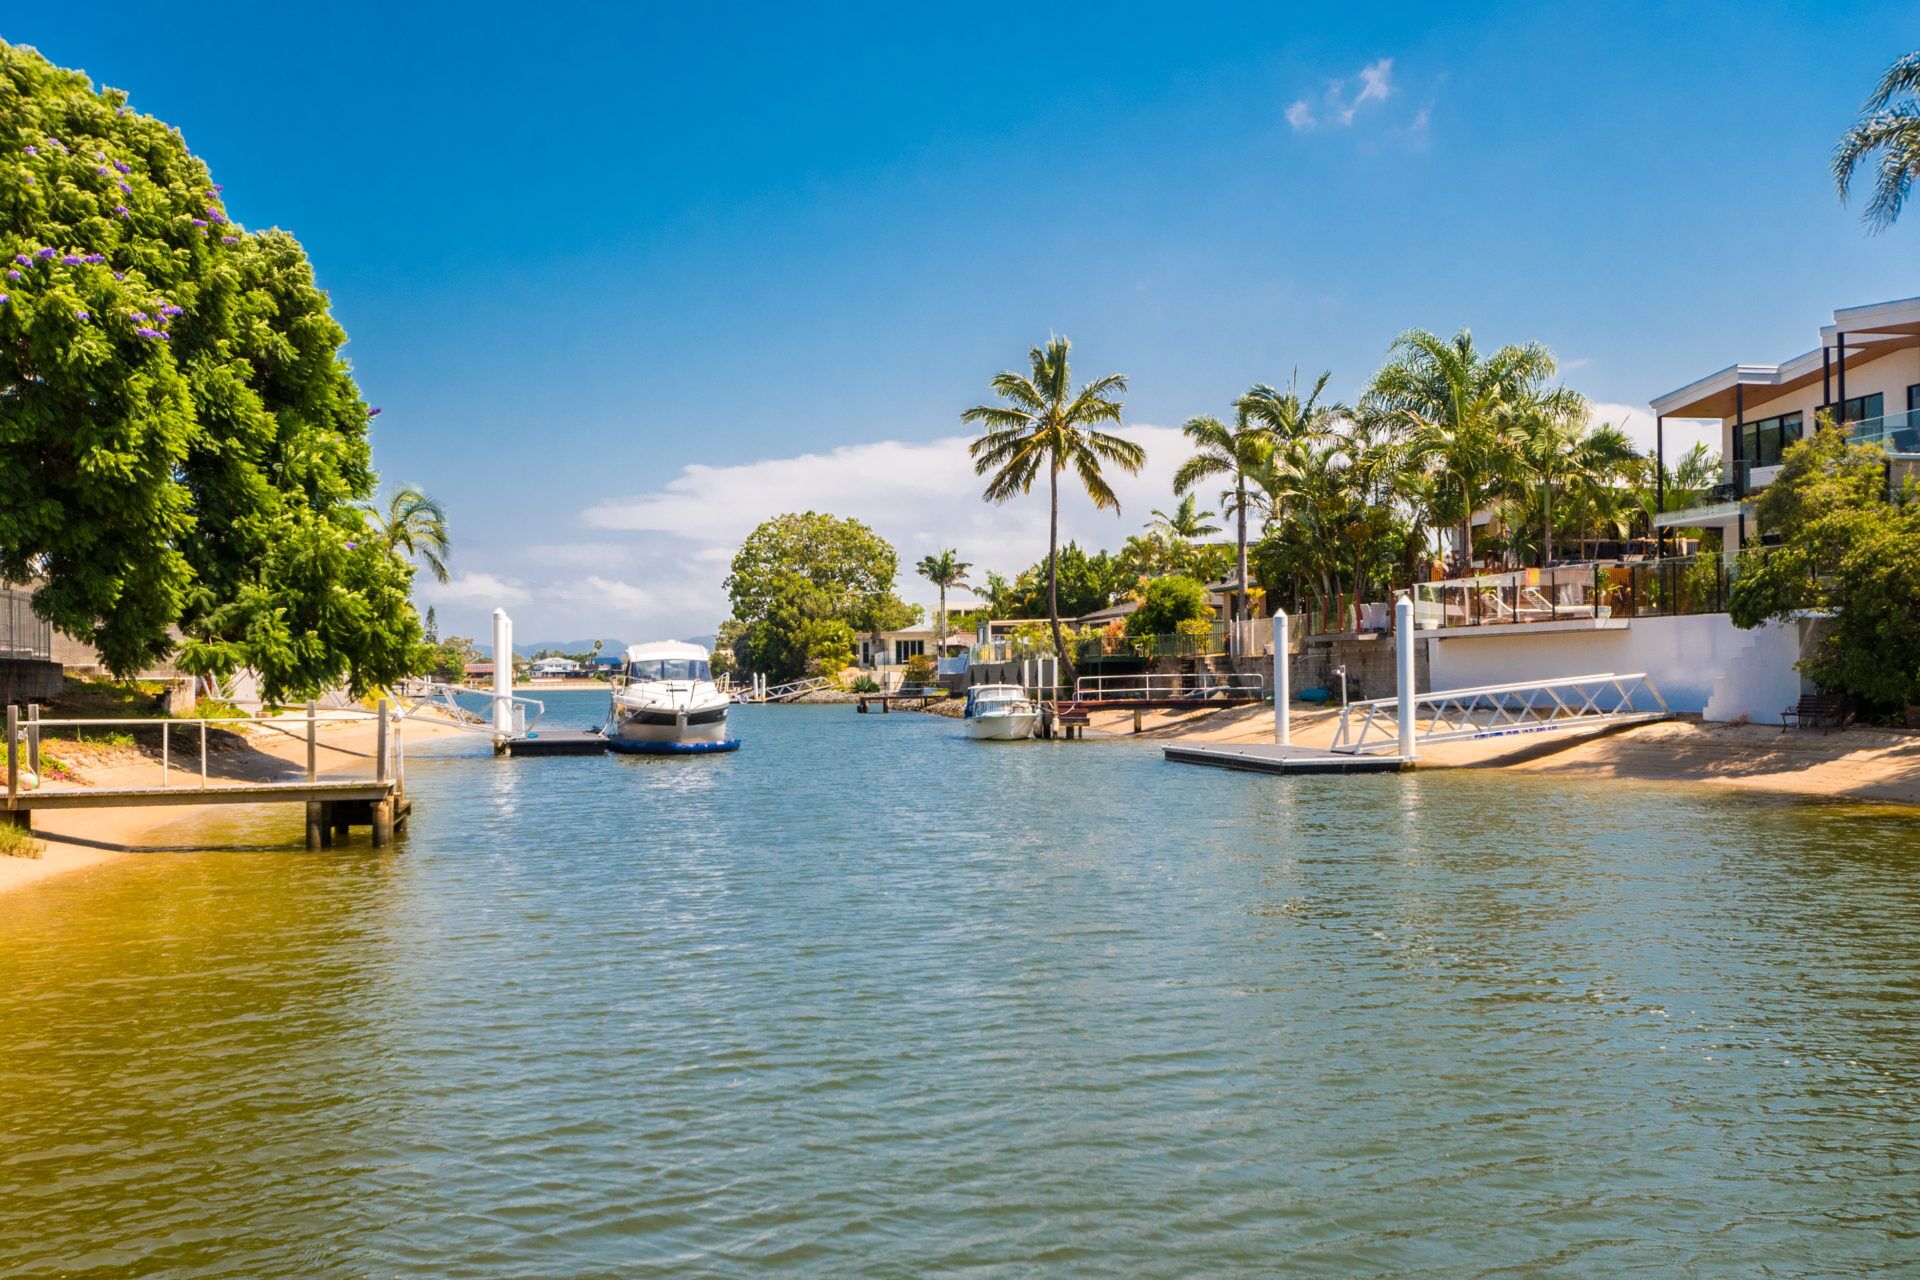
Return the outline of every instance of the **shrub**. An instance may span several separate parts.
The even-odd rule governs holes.
[[[856,677],[849,686],[851,692],[869,694],[882,692],[878,682],[871,676],[863,674]]]
[[[1127,620],[1127,635],[1137,638],[1177,633],[1181,623],[1203,619],[1210,623],[1212,614],[1211,601],[1204,585],[1195,579],[1179,575],[1156,578],[1148,584],[1142,604]]]
[[[10,823],[0,824],[0,856],[9,856],[29,858],[37,858],[41,856],[42,847],[39,841],[26,831],[14,826]]]
[[[911,684],[927,684],[933,682],[937,674],[936,663],[930,655],[916,654],[909,657],[905,669],[905,681]]]

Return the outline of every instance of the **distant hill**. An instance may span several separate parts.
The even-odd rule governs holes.
[[[595,642],[595,637],[577,640],[516,643],[513,650],[521,657],[529,657],[538,652],[545,650],[569,654],[590,653]],[[602,637],[602,654],[618,654],[627,647],[624,641]]]
[[[715,647],[716,636],[711,634],[683,638],[686,643],[694,644],[710,650]]]

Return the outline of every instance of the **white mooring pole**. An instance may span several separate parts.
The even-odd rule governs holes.
[[[1395,617],[1397,672],[1398,742],[1399,754],[1407,761],[1415,757],[1415,716],[1417,692],[1415,679],[1413,605],[1409,595],[1403,593],[1395,603]]]
[[[1290,689],[1289,618],[1284,610],[1276,610],[1272,622],[1273,656],[1274,723],[1275,743],[1281,745],[1290,745]]]
[[[492,722],[496,737],[509,737],[513,734],[512,711],[513,670],[512,621],[504,609],[496,608],[493,613],[493,697]]]

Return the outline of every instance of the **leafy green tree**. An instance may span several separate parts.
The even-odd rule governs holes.
[[[850,663],[856,633],[876,633],[912,625],[920,612],[892,593],[899,560],[893,547],[861,522],[808,511],[774,517],[754,529],[736,554],[725,585],[733,602],[732,620],[740,626],[735,649],[744,667],[778,680],[792,679],[811,670],[828,674]]]
[[[1126,389],[1125,375],[1110,374],[1073,391],[1069,362],[1070,342],[1061,336],[1029,352],[1030,376],[1008,371],[995,375],[990,384],[1003,403],[971,407],[962,414],[962,422],[983,424],[985,432],[969,446],[979,475],[991,476],[984,497],[999,504],[1029,491],[1044,465],[1049,481],[1048,617],[1056,652],[1062,655],[1069,683],[1074,675],[1061,632],[1057,566],[1059,511],[1059,476],[1070,467],[1097,509],[1119,511],[1119,501],[1101,471],[1106,463],[1136,474],[1145,460],[1144,450],[1132,442],[1096,429],[1100,423],[1119,423],[1122,405],[1116,397]]]
[[[1831,625],[1798,667],[1824,691],[1847,695],[1869,711],[1891,712],[1920,703],[1920,502],[1909,489],[1900,503],[1888,500],[1885,453],[1877,444],[1850,445],[1823,412],[1815,434],[1784,449],[1780,474],[1758,497],[1754,511],[1761,528],[1781,536],[1778,546],[1744,551],[1730,592],[1729,611],[1734,624],[1747,629],[1816,609],[1831,614]]]
[[[956,549],[948,548],[935,555],[924,556],[917,564],[916,571],[936,586],[939,596],[936,643],[936,651],[945,644],[949,622],[946,600],[948,590],[965,587],[971,589],[965,581],[965,575],[972,566],[966,562],[959,561]]]
[[[64,633],[91,640],[112,672],[130,674],[170,652],[174,625],[191,639],[181,660],[189,670],[215,674],[243,664],[260,670],[269,699],[307,695],[340,678],[360,692],[405,674],[416,665],[420,635],[406,565],[378,565],[358,504],[373,492],[366,409],[340,352],[345,339],[299,245],[283,231],[249,232],[233,224],[206,167],[164,123],[128,109],[126,95],[49,64],[35,51],[0,43],[0,270],[0,578],[42,578],[33,607]]]
[[[733,617],[746,624],[764,616],[775,596],[788,592],[786,578],[797,578],[821,594],[829,611],[849,617],[867,601],[890,593],[899,567],[895,549],[863,522],[812,511],[778,516],[757,525],[736,554],[724,585],[733,603]]]
[[[1863,212],[1863,219],[1875,231],[1883,230],[1897,219],[1920,171],[1920,50],[1896,59],[1863,105],[1859,119],[1839,140],[1831,163],[1841,201],[1846,201],[1858,169],[1877,155],[1873,194]]]
[[[1195,579],[1179,575],[1171,575],[1148,582],[1141,605],[1127,618],[1126,629],[1129,636],[1138,637],[1175,634],[1182,622],[1210,619],[1212,615],[1211,601],[1205,585]]]
[[[429,606],[423,621],[423,640],[430,645],[437,645],[439,641],[436,613],[433,607]]]
[[[1116,559],[1103,551],[1089,555],[1071,541],[1048,560],[1043,560],[1018,575],[1011,594],[1012,612],[1000,616],[1048,618],[1049,601],[1056,601],[1060,617],[1077,617],[1110,606],[1133,582]]]
[[[368,510],[375,537],[393,554],[407,560],[417,557],[439,583],[451,581],[447,564],[450,548],[447,520],[442,506],[417,487],[402,486],[391,495],[385,508],[369,505]]]

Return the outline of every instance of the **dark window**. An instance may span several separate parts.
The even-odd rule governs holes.
[[[1883,416],[1884,412],[1884,401],[1882,393],[1846,399],[1841,405],[1840,422],[1844,424],[1861,422]]]
[[[1742,457],[1755,468],[1777,465],[1785,447],[1801,439],[1803,423],[1802,414],[1793,413],[1747,423],[1743,425]]]
[[[1920,383],[1907,386],[1907,411],[1912,412],[1920,409]]]

